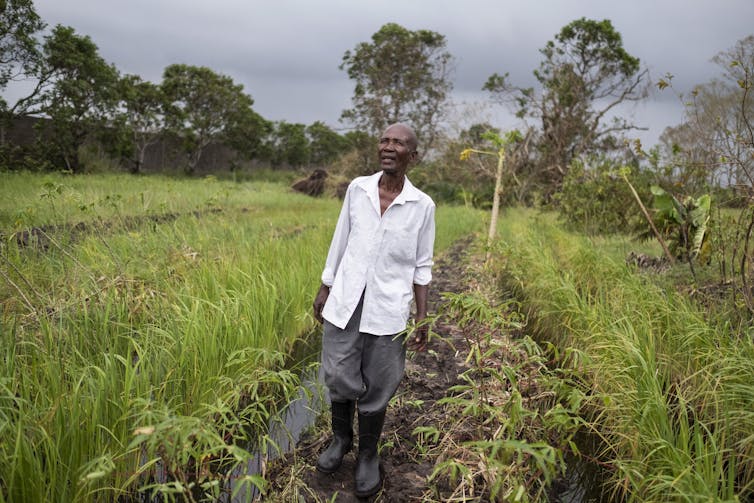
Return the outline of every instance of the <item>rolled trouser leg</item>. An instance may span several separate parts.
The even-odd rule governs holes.
[[[332,422],[331,420],[333,436],[332,440],[328,447],[320,455],[317,462],[317,469],[325,473],[333,473],[339,468],[346,453],[350,451],[353,443],[353,419],[355,404],[353,401],[345,402],[339,402],[333,401],[331,405]]]
[[[355,477],[355,492],[358,497],[367,497],[376,493],[381,488],[381,479],[379,465],[378,445],[384,422],[385,410],[370,414],[359,413],[359,447],[358,460]]]

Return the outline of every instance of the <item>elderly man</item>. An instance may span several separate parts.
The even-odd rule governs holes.
[[[430,197],[413,186],[406,176],[407,169],[417,156],[417,138],[412,129],[404,124],[394,124],[387,128],[380,139],[378,150],[381,172],[354,179],[348,187],[321,278],[322,282],[313,305],[315,318],[324,324],[322,348],[322,369],[331,400],[333,441],[318,459],[317,469],[330,474],[338,469],[344,456],[352,448],[354,408],[358,408],[358,460],[355,477],[356,495],[362,497],[370,496],[380,490],[381,482],[377,449],[388,403],[395,392],[404,373],[406,347],[420,351],[426,349],[427,326],[421,323],[427,315],[427,297],[431,274],[435,228],[434,221],[435,206]],[[416,304],[415,320],[416,328],[406,345],[406,331],[412,297]]]

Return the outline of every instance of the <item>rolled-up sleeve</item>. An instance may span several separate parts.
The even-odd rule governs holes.
[[[430,204],[427,208],[425,214],[419,233],[417,242],[416,267],[414,272],[413,283],[417,285],[426,285],[430,283],[432,278],[431,271],[433,263],[433,252],[435,233],[435,204]]]
[[[321,279],[322,283],[330,288],[334,281],[335,274],[345,251],[348,241],[348,237],[350,230],[350,195],[352,191],[352,186],[349,186],[343,203],[330,246]]]

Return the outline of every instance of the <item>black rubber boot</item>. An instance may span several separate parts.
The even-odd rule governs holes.
[[[378,444],[382,431],[385,415],[385,410],[368,415],[359,413],[359,443],[358,462],[355,477],[355,494],[359,497],[368,497],[378,492],[381,486],[381,479],[379,465]]]
[[[317,463],[317,469],[322,472],[327,473],[333,473],[339,468],[346,453],[350,451],[353,444],[353,419],[355,402],[352,401],[348,402],[331,402],[333,439],[327,449],[320,454]]]

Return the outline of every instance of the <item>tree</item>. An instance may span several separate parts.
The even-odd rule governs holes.
[[[42,56],[36,35],[44,29],[45,25],[36,12],[31,0],[5,0],[0,5],[0,91],[4,91],[14,81],[37,79],[37,84],[12,105],[0,96],[0,145],[5,145],[5,132],[13,117],[27,110],[34,98],[38,95],[45,80],[41,78],[40,71]]]
[[[334,161],[349,148],[348,140],[321,121],[317,121],[306,128],[306,132],[309,142],[309,163],[316,166],[324,166]]]
[[[470,146],[480,150],[490,151],[495,150],[494,144],[484,136],[488,133],[499,135],[501,131],[489,123],[483,122],[473,124],[467,128],[460,130],[455,137],[443,137],[436,147],[439,154],[429,163],[414,171],[415,183],[420,183],[423,190],[428,191],[436,201],[462,203],[479,207],[489,207],[492,201],[494,189],[495,157],[475,154],[471,156],[472,162],[459,165],[459,153]]]
[[[497,137],[504,138],[499,129],[486,122],[479,122],[460,130],[455,137],[444,137],[442,142],[438,146],[438,155],[414,171],[415,182],[439,201],[461,203],[481,208],[488,208],[493,204],[495,195],[495,183],[499,148],[495,142]],[[525,130],[521,133],[521,140],[508,144],[505,154],[505,166],[502,183],[507,189],[499,194],[501,206],[532,203],[532,192],[528,178],[530,158],[529,148],[533,137],[531,130]],[[471,162],[459,163],[459,153],[470,147],[474,148],[466,159]],[[475,151],[493,152],[495,155],[480,154]]]
[[[446,49],[446,41],[444,36],[429,30],[411,31],[395,23],[388,23],[372,36],[372,41],[359,43],[352,51],[346,51],[340,66],[355,83],[352,100],[353,108],[343,111],[341,119],[377,138],[388,125],[397,122],[404,122],[411,125],[420,139],[423,151],[430,150],[438,133],[440,122],[444,115],[449,93],[452,87],[449,76],[452,57]]]
[[[506,75],[493,74],[484,85],[484,89],[490,91],[495,99],[507,103],[513,102],[520,117],[529,116],[541,121],[541,130],[536,145],[538,153],[538,168],[543,182],[552,193],[560,186],[572,160],[581,155],[614,149],[620,143],[615,141],[614,135],[637,128],[623,119],[616,117],[609,121],[609,116],[621,104],[642,99],[647,95],[647,69],[642,70],[639,59],[629,54],[623,47],[622,39],[609,20],[597,21],[581,18],[566,25],[541,51],[544,59],[534,74],[541,87],[541,91],[511,86]]]
[[[715,218],[721,222],[713,222],[711,239],[717,244],[720,251],[717,256],[723,281],[739,277],[734,291],[743,301],[750,313],[754,314],[754,215],[754,102],[754,34],[739,40],[731,49],[718,53],[713,60],[722,68],[721,76],[712,81],[695,87],[689,96],[678,95],[686,107],[684,123],[665,132],[671,140],[668,150],[672,156],[669,160],[679,171],[678,179],[688,175],[687,171],[704,173],[706,183],[720,183],[719,193],[733,194],[733,199],[724,202],[741,207],[741,211],[733,218],[720,212]],[[672,74],[657,82],[659,89],[672,88]]]
[[[234,172],[240,160],[249,160],[263,156],[264,141],[272,131],[272,123],[266,120],[249,107],[243,107],[230,112],[223,136],[224,144],[229,147],[235,152],[236,158],[231,164],[230,169]]]
[[[119,112],[115,116],[109,125],[114,137],[108,142],[125,158],[131,163],[131,173],[136,174],[140,173],[143,166],[147,149],[159,140],[164,128],[164,117],[163,112],[165,99],[160,86],[148,81],[144,81],[138,75],[127,75],[120,79],[118,86],[118,91],[120,102]]]
[[[271,161],[273,165],[278,166],[299,167],[307,164],[309,157],[309,142],[306,135],[306,125],[298,123],[288,123],[284,121],[276,122],[270,137],[268,148],[272,155]]]
[[[514,150],[514,145],[523,143],[524,139],[519,130],[512,130],[502,136],[491,130],[489,130],[481,134],[481,140],[488,144],[491,144],[493,148],[489,150],[485,150],[477,148],[467,148],[461,152],[460,156],[461,160],[467,160],[474,154],[481,156],[491,156],[496,158],[496,164],[493,175],[495,181],[494,185],[493,200],[487,243],[488,248],[485,260],[489,261],[491,256],[491,245],[495,238],[499,213],[500,201],[502,193],[504,172],[506,161],[510,151]]]
[[[245,110],[251,110],[253,99],[243,91],[243,85],[235,84],[230,77],[218,74],[206,67],[200,67],[181,64],[172,64],[164,70],[161,87],[166,97],[165,117],[167,129],[180,139],[187,161],[185,168],[186,174],[193,174],[206,147],[214,141],[223,141],[238,119],[243,116]]]
[[[688,97],[679,96],[685,105],[685,119],[682,124],[665,130],[662,137],[666,161],[676,167],[679,179],[700,178],[708,184],[737,185],[749,196],[754,195],[754,100],[752,96],[754,89],[754,34],[738,41],[733,48],[719,53],[712,59],[722,69],[722,76],[707,83],[696,86]],[[661,90],[672,85],[672,76],[668,75],[657,83]]]
[[[703,191],[711,186],[720,184],[729,185],[734,183],[733,175],[730,171],[724,175],[714,168],[718,163],[719,157],[716,157],[707,137],[700,135],[698,130],[686,123],[675,126],[667,127],[660,136],[657,154],[662,161],[658,167],[667,184],[683,186],[692,193]]]
[[[43,126],[48,130],[45,142],[50,146],[53,154],[59,157],[70,171],[77,172],[81,171],[80,150],[89,135],[103,128],[106,124],[106,119],[113,111],[117,101],[117,91],[118,73],[114,66],[108,64],[98,53],[98,48],[88,36],[77,35],[73,28],[57,25],[44,42],[44,73],[50,76],[50,85],[41,93],[41,111],[49,116],[50,121]]]

